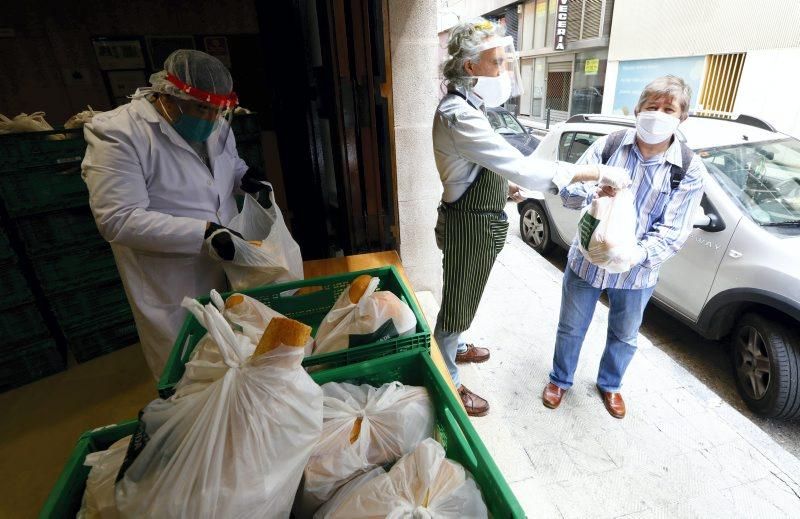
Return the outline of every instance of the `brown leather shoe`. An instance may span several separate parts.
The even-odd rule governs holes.
[[[624,418],[626,413],[626,409],[624,401],[620,393],[605,392],[605,391],[600,390],[605,407],[609,414],[615,418],[620,419]]]
[[[543,404],[550,409],[555,409],[559,406],[566,391],[551,382],[545,386],[542,396]]]
[[[489,350],[485,348],[477,347],[473,344],[467,344],[467,349],[464,353],[457,352],[455,359],[456,363],[481,363],[486,361],[490,358],[490,354]]]
[[[484,399],[469,390],[462,384],[458,390],[458,392],[466,411],[469,416],[478,417],[485,416],[489,410],[489,403]]]

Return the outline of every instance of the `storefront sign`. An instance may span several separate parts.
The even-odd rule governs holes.
[[[639,96],[646,85],[658,77],[670,74],[680,77],[689,85],[693,93],[690,109],[697,105],[697,97],[704,69],[705,56],[643,60],[623,61],[619,63],[618,74],[615,89],[613,108],[613,114],[633,115]]]
[[[597,75],[599,70],[599,64],[600,60],[596,58],[594,59],[588,59],[585,61],[584,72],[585,75]]]
[[[555,33],[554,50],[558,51],[567,49],[566,48],[567,20],[569,0],[558,0],[558,5],[556,15],[556,24]]]

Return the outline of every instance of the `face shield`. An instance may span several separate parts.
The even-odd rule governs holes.
[[[219,150],[224,149],[231,131],[231,124],[234,110],[238,103],[237,95],[233,92],[224,95],[208,92],[191,86],[182,81],[177,77],[168,73],[165,79],[175,87],[182,95],[172,97],[179,112],[178,118],[172,122],[173,126],[179,134],[187,140],[197,142],[209,141],[210,145],[214,146]]]
[[[523,90],[517,55],[512,37],[508,36],[500,38],[491,38],[478,47],[480,54],[480,60],[475,65],[476,75],[470,77],[475,80],[472,90],[481,97],[486,105],[490,107],[500,106],[510,98],[519,96],[523,94]]]

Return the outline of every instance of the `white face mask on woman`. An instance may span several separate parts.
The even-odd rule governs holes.
[[[473,91],[482,98],[486,106],[491,107],[497,107],[501,105],[509,99],[512,90],[511,79],[507,72],[503,72],[498,76],[494,77],[484,76],[477,76],[475,85],[473,87]]]
[[[653,145],[663,142],[672,137],[681,120],[678,118],[660,111],[645,111],[638,114],[636,120],[636,126],[637,136],[646,143]]]

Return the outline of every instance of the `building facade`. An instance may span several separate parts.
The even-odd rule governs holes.
[[[800,63],[800,30],[796,27],[800,16],[800,3],[789,0],[766,0],[756,3],[745,0],[728,0],[724,2],[697,2],[693,0],[616,0],[613,14],[614,22],[611,32],[602,113],[631,114],[642,87],[653,78],[667,74],[682,76],[693,89],[692,108],[696,110],[743,113],[760,117],[786,133],[800,136],[800,98],[792,93],[800,80],[800,69],[793,64]]]

